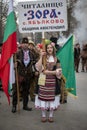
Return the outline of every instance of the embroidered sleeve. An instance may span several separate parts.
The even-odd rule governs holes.
[[[37,62],[35,65],[35,67],[38,72],[42,72],[44,69],[43,65],[39,65]]]

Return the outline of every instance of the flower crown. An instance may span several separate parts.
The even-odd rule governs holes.
[[[55,43],[53,42],[49,43],[54,47],[55,47]]]

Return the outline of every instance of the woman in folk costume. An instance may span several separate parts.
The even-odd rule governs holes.
[[[42,117],[41,120],[42,122],[46,122],[47,120],[47,114],[46,112],[49,108],[49,113],[48,120],[49,122],[53,122],[54,120],[53,121],[53,116],[54,110],[57,110],[60,105],[60,95],[59,97],[60,91],[60,86],[57,81],[58,81],[57,78],[61,78],[62,73],[59,60],[56,58],[56,54],[55,45],[56,44],[52,43],[46,45],[46,53],[45,51],[46,59],[46,65],[45,70],[42,64],[43,60],[44,52],[41,53],[39,61],[36,64],[36,69],[39,73],[39,79],[43,81],[44,78],[45,79],[45,83],[42,82],[42,85],[38,82],[39,85],[36,86],[39,88],[37,92],[36,91],[35,102],[35,108],[37,108],[41,109],[42,113]],[[42,79],[40,79],[40,74],[42,77]]]

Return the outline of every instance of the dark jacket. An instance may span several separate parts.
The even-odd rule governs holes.
[[[80,48],[74,48],[74,56],[75,60],[77,58],[79,58],[80,54]]]

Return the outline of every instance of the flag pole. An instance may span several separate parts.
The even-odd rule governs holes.
[[[20,112],[20,102],[19,89],[18,78],[18,74],[17,67],[15,67],[16,79],[17,92],[17,98],[18,108],[18,112]],[[15,55],[15,64],[17,62],[16,53]]]
[[[43,50],[44,52],[46,50],[45,45],[45,39],[44,32],[42,32],[42,38]],[[46,54],[43,58],[43,62],[44,70],[46,69]]]

